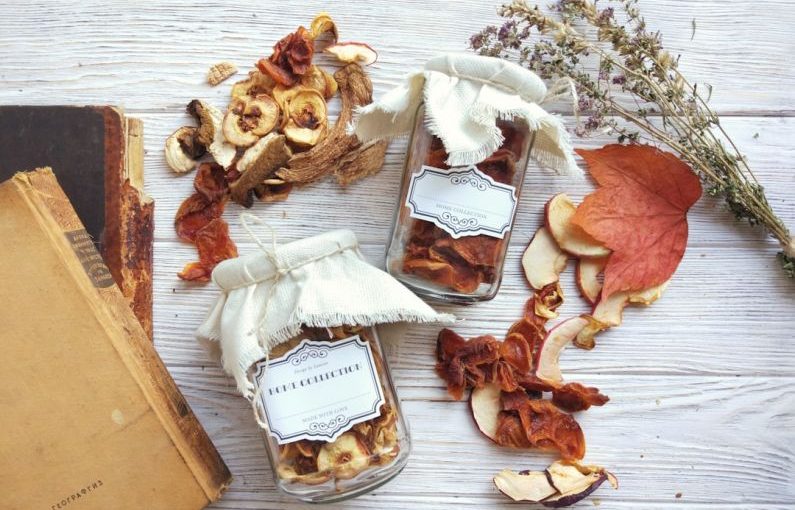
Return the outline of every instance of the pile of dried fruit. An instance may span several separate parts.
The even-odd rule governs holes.
[[[336,23],[326,14],[319,14],[308,29],[301,27],[277,42],[270,57],[259,60],[247,79],[233,84],[226,113],[201,100],[192,100],[186,109],[197,119],[198,127],[186,126],[179,128],[166,140],[165,155],[168,166],[178,173],[188,172],[199,165],[199,159],[209,153],[215,163],[207,163],[219,168],[225,194],[214,199],[190,197],[183,203],[175,220],[175,227],[181,238],[198,244],[201,262],[188,264],[178,276],[187,280],[207,281],[214,264],[237,254],[220,217],[227,197],[247,208],[252,206],[255,197],[266,202],[286,200],[293,186],[311,183],[331,173],[342,186],[378,172],[384,163],[387,141],[377,141],[363,145],[346,131],[355,107],[372,102],[372,84],[360,66],[375,62],[377,55],[367,44],[350,42],[339,43]],[[328,39],[325,51],[347,65],[332,75],[311,62],[320,39]],[[223,62],[211,67],[207,81],[215,86],[237,71],[233,64]],[[333,127],[329,128],[327,101],[339,93],[342,104],[341,112]],[[216,221],[212,231],[200,237],[200,229],[209,227],[210,221]],[[197,241],[204,238],[204,257]],[[187,236],[181,234],[186,231],[193,231]]]
[[[495,276],[495,271],[505,240],[487,235],[468,236],[455,238],[429,221],[413,219],[403,261],[403,271],[463,293],[472,293],[483,283],[493,283]],[[522,155],[523,135],[513,124],[503,121],[497,121],[505,141],[496,152],[476,165],[478,169],[498,183],[509,184],[513,182],[517,163]],[[424,164],[435,168],[450,169],[446,162],[449,156],[439,138],[433,136]]]
[[[545,225],[538,230],[521,259],[525,275],[534,292],[526,304],[524,317],[512,325],[502,343],[488,335],[466,340],[447,328],[440,332],[437,342],[437,374],[446,381],[449,393],[457,400],[471,387],[470,406],[477,427],[498,445],[516,448],[538,448],[558,451],[564,462],[551,465],[545,473],[503,471],[493,479],[498,488],[513,499],[539,502],[552,507],[567,506],[587,496],[607,479],[616,487],[615,478],[602,468],[578,465],[585,453],[584,434],[571,413],[606,404],[608,398],[595,389],[571,382],[565,383],[559,364],[561,353],[571,343],[586,349],[594,348],[596,333],[621,324],[623,307],[635,303],[647,305],[659,298],[682,258],[687,240],[687,211],[702,194],[699,181],[679,158],[651,147],[611,145],[594,151],[579,150],[599,188],[578,207],[564,194],[557,194],[545,207]],[[577,259],[577,284],[583,296],[594,307],[591,314],[568,318],[546,332],[546,321],[557,318],[564,298],[558,280],[570,256]],[[551,394],[551,399],[543,399],[545,391]],[[562,482],[567,475],[572,484]]]
[[[359,423],[333,441],[329,442],[303,439],[298,441],[280,445],[277,462],[277,475],[287,482],[316,485],[335,480],[349,480],[369,468],[386,465],[395,459],[400,451],[398,436],[396,407],[387,396],[387,401],[382,405],[380,415],[376,418]],[[298,336],[271,349],[271,359],[277,359],[307,338],[318,339],[330,334],[330,340],[342,340],[358,334],[362,340],[370,343],[377,371],[382,374],[385,370],[382,354],[368,334],[366,329],[358,326],[342,326],[334,328],[322,329],[307,328]],[[390,394],[384,390],[385,396]]]

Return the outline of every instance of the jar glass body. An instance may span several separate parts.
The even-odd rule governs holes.
[[[304,328],[299,335],[271,349],[268,360],[260,360],[249,369],[248,376],[257,389],[254,404],[270,461],[276,486],[285,493],[307,502],[332,502],[356,496],[374,489],[397,475],[406,464],[411,447],[408,427],[404,419],[378,335],[374,327],[343,326],[331,328]],[[339,357],[303,353],[316,366],[331,365],[318,370],[312,367],[291,370],[292,380],[276,380],[274,367],[282,362],[293,361],[297,350],[299,355],[305,340],[311,341],[311,345],[322,349],[352,343],[367,345],[372,370],[362,369],[382,391],[382,404],[373,404],[365,422],[355,416],[357,410],[345,410],[337,418],[337,413],[358,397],[359,390],[370,383],[344,386],[343,381],[349,377],[333,366],[341,366]],[[279,438],[271,432],[270,423],[278,424],[273,413],[280,413],[301,416],[304,422],[317,419],[321,425],[336,418],[338,422],[351,421],[339,428],[335,438]],[[280,388],[297,381],[310,381],[321,373],[333,375],[307,391],[333,396],[326,398],[320,395],[320,405],[305,402],[299,397],[291,403],[289,411],[275,411],[273,402],[267,405],[260,395],[275,385]],[[263,372],[265,362],[269,368]]]
[[[419,295],[444,302],[465,303],[492,299],[496,295],[502,279],[504,262],[534,134],[522,120],[498,120],[497,125],[505,138],[499,149],[474,166],[450,168],[446,163],[448,155],[440,139],[430,133],[425,124],[424,105],[417,110],[407,154],[391,239],[386,256],[386,270]]]

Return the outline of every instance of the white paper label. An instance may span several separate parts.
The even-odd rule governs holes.
[[[369,343],[363,341],[357,336],[334,342],[305,340],[279,359],[270,361],[266,372],[264,361],[256,365],[255,380],[261,388],[260,396],[266,420],[271,433],[280,445],[302,439],[332,441],[356,424],[379,417],[381,406],[385,400]]]
[[[455,238],[466,236],[485,235],[502,239],[511,227],[517,202],[515,187],[497,182],[474,166],[457,168],[446,170],[423,165],[420,171],[412,175],[406,204],[410,209],[410,217],[432,222]]]

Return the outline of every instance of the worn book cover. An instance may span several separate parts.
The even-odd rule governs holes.
[[[90,236],[97,245],[111,273],[147,333],[152,337],[152,272],[153,202],[143,192],[143,126],[140,120],[125,117],[120,109],[109,106],[0,106],[0,183],[17,172],[45,166],[53,168],[58,179]]]
[[[0,252],[0,314],[2,354],[0,358],[0,487],[3,510],[69,509],[80,510],[197,510],[218,499],[230,480],[229,471],[161,361],[50,169],[18,174],[0,186],[0,234],[5,246]]]

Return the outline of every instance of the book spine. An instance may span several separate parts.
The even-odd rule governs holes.
[[[145,194],[143,186],[143,123],[137,119],[126,119],[120,111],[112,107],[103,107],[105,135],[105,231],[103,236],[102,255],[116,282],[148,336],[153,339],[152,312],[153,290],[152,283],[154,220],[154,202]]]
[[[50,217],[55,223],[54,227],[63,233],[59,241],[65,253],[73,251],[87,274],[83,284],[98,317],[106,327],[118,330],[111,338],[123,340],[114,342],[114,346],[146,396],[155,412],[210,502],[218,500],[230,482],[231,474],[208,436],[179,390],[140,324],[130,310],[127,302],[116,285],[112,276],[50,169],[45,167],[34,172],[18,173],[13,179],[30,197],[30,201],[40,212],[45,221]]]

